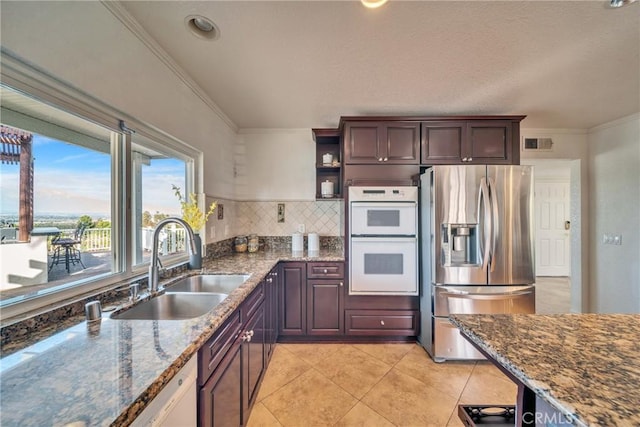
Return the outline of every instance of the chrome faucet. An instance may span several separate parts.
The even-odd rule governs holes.
[[[169,223],[176,223],[183,226],[188,234],[189,242],[189,253],[193,255],[196,251],[194,233],[192,229],[183,219],[175,217],[169,217],[160,221],[156,226],[154,230],[151,259],[149,270],[149,291],[153,293],[158,291],[159,271],[158,265],[159,261],[158,251],[159,241],[159,233],[164,226]]]

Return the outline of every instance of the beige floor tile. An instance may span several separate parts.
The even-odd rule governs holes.
[[[474,369],[460,397],[460,403],[469,404],[515,404],[517,395],[517,386],[505,376],[500,377],[487,365],[481,364]]]
[[[265,398],[262,403],[277,419],[284,427],[305,425],[310,426],[326,426],[333,425],[346,415],[358,401],[348,393],[315,370],[311,369],[298,377],[294,380]]]
[[[313,366],[322,361],[330,357],[332,353],[345,346],[344,344],[334,344],[330,343],[316,344],[304,344],[278,344],[279,346],[283,346],[284,348],[302,359]]]
[[[283,345],[278,344],[275,349],[268,368],[266,372],[260,388],[257,400],[259,402],[283,386],[287,384],[310,369],[312,369],[311,365],[289,351]]]
[[[391,369],[391,366],[354,347],[349,345],[345,345],[333,352],[330,357],[318,362],[314,367],[322,374],[357,398],[362,398],[371,388],[375,384]]]
[[[360,402],[350,411],[336,424],[336,427],[394,427],[394,425],[372,409]]]
[[[247,424],[247,427],[280,427],[282,426],[274,416],[268,410],[263,404],[258,402],[253,407],[251,411],[250,417]]]
[[[458,415],[458,411],[457,404],[453,411],[446,426],[449,427],[465,427],[464,423],[461,421]]]
[[[398,362],[409,352],[418,345],[414,343],[392,343],[388,344],[351,344],[356,348],[382,361],[383,362],[393,366]]]
[[[422,382],[394,368],[362,398],[362,402],[374,409],[386,419],[399,426],[434,426],[441,427],[446,425],[458,399],[426,385]]]
[[[404,356],[400,362],[396,364],[395,368],[402,372],[415,378],[437,391],[445,393],[453,397],[458,398],[465,386],[475,366],[475,362],[459,362],[453,361],[441,363],[435,363],[429,356],[423,348],[417,346]]]

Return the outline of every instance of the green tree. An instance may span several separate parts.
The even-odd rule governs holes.
[[[78,227],[83,226],[86,228],[93,228],[94,226],[94,222],[92,218],[88,215],[83,215],[79,218],[78,223],[77,222]]]
[[[166,218],[170,217],[169,216],[168,214],[160,213],[159,211],[155,211],[157,212],[153,215],[153,225],[154,225]]]
[[[153,225],[153,219],[151,213],[148,211],[144,211],[142,214],[142,226],[145,227],[152,227]]]

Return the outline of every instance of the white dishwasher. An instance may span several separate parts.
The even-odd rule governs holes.
[[[134,427],[158,426],[169,427],[195,427],[197,424],[197,390],[196,386],[197,368],[197,356],[193,356],[187,363],[165,387],[161,391],[135,420],[131,425]]]

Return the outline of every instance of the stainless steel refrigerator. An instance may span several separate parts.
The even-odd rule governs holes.
[[[463,166],[435,166],[428,169],[421,176],[420,206],[421,294],[421,331],[419,341],[435,361],[485,359],[482,355],[465,340],[448,320],[449,314],[535,313],[533,230],[532,226],[533,192],[532,168],[528,166],[467,165]]]

